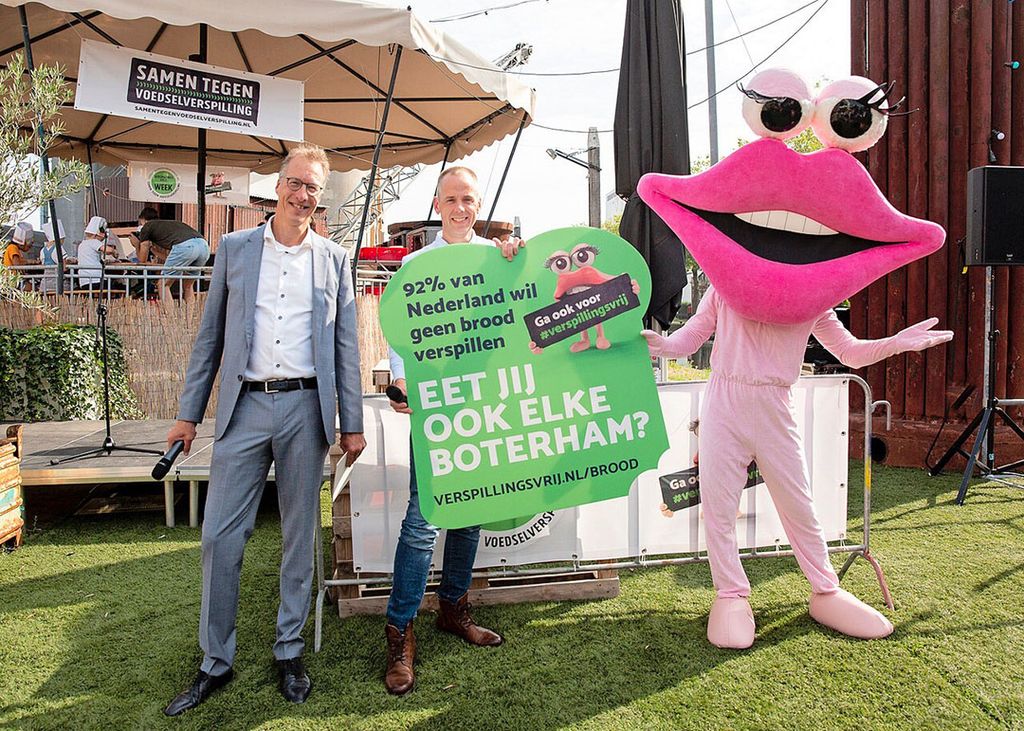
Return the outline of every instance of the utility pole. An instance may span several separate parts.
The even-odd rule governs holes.
[[[707,71],[709,128],[710,150],[710,161],[712,165],[719,161],[718,138],[717,103],[716,93],[717,89],[715,70],[715,47],[713,4],[711,0],[705,0],[706,57]]]
[[[601,203],[600,180],[600,142],[596,127],[590,127],[588,131],[587,163],[588,169],[589,211],[589,227],[601,228]]]

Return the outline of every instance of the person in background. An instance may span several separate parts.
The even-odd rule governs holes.
[[[55,238],[52,223],[47,222],[42,227],[46,240],[40,251],[39,261],[44,267],[43,275],[41,279],[40,288],[41,293],[52,293],[57,291],[57,275],[58,263]],[[64,238],[63,225],[58,222],[58,229],[63,242]]]
[[[3,266],[8,268],[12,267],[23,266],[27,264],[26,254],[30,251],[34,232],[32,224],[27,222],[20,222],[14,226],[12,233],[12,239],[5,248],[3,254]]]
[[[198,276],[191,274],[185,275],[181,268],[205,266],[210,254],[210,246],[197,230],[180,221],[161,219],[155,208],[147,207],[140,212],[138,220],[140,228],[137,234],[132,234],[132,243],[141,262],[148,261],[151,245],[169,252],[164,262],[165,267],[162,272],[163,278],[160,285],[162,298],[171,299],[171,288],[177,278],[181,283],[181,295],[184,300],[191,301],[194,296],[194,286],[191,280],[197,280]]]
[[[80,288],[92,290],[100,285],[102,270],[101,257],[116,255],[116,247],[107,243],[107,221],[103,217],[93,216],[89,221],[86,227],[83,241],[79,244],[77,252],[78,268],[78,284]]]
[[[34,231],[32,225],[27,222],[19,222],[12,230],[12,240],[4,249],[2,262],[4,268],[22,267],[32,263],[26,256],[31,249]],[[21,289],[30,289],[30,283],[22,278],[17,286]]]

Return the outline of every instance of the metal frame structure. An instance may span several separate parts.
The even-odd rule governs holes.
[[[871,493],[872,479],[870,448],[872,435],[871,416],[879,406],[889,408],[888,401],[873,401],[870,387],[864,379],[848,373],[845,378],[861,387],[864,393],[864,469],[863,532],[861,542],[853,545],[842,542],[827,549],[830,554],[846,553],[850,554],[837,574],[841,580],[857,558],[861,557],[870,564],[877,578],[885,605],[890,609],[894,609],[892,597],[881,566],[870,550]],[[611,562],[588,562],[574,561],[570,566],[555,564],[540,568],[522,568],[512,565],[472,573],[474,578],[494,578],[518,576],[550,576],[571,573],[683,565],[707,562],[707,553],[659,559],[648,559],[643,555],[627,560]],[[323,607],[327,592],[332,587],[368,585],[386,585],[392,582],[392,576],[381,576],[345,579],[329,579],[325,577],[321,525],[318,519],[315,529],[317,548],[315,552],[315,566],[317,585],[315,614],[314,650],[319,651],[322,641],[322,623]],[[759,550],[755,548],[740,553],[740,558],[745,560],[767,557],[787,557],[795,555],[792,549]],[[332,487],[332,504],[349,481],[352,470],[350,466],[338,474]]]

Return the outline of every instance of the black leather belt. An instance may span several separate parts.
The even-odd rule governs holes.
[[[244,381],[242,384],[242,391],[253,391],[263,393],[272,393],[306,389],[314,389],[318,386],[316,377],[303,378],[285,379],[260,382],[254,381]]]

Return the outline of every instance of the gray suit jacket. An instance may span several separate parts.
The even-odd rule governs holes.
[[[256,300],[263,248],[264,225],[226,235],[220,240],[201,324],[194,344],[179,405],[178,419],[198,423],[202,421],[218,368],[221,374],[215,438],[219,439],[228,427],[238,398],[253,339]],[[355,302],[347,251],[335,243],[313,232],[313,254],[312,343],[325,436],[329,444],[335,441],[335,413],[340,414],[340,431],[345,432],[363,432],[362,399]]]

